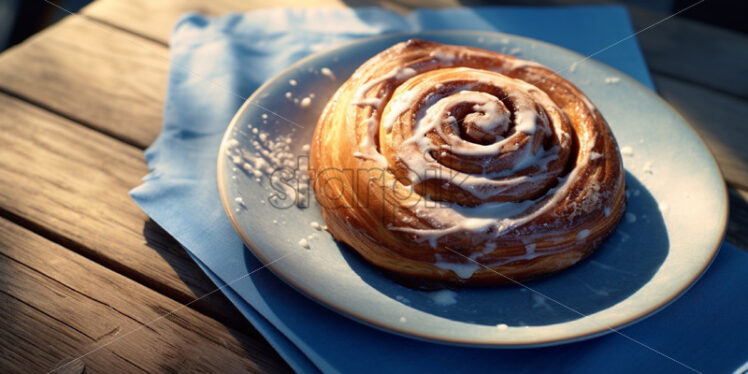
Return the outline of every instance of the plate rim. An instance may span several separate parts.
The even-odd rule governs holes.
[[[240,237],[243,243],[257,259],[279,279],[305,297],[326,308],[344,317],[388,333],[427,342],[455,346],[508,349],[538,348],[572,343],[590,339],[611,333],[623,334],[619,330],[637,323],[661,311],[684,295],[703,275],[715,260],[724,241],[729,214],[729,200],[724,174],[707,144],[692,124],[678,111],[655,91],[627,74],[611,66],[567,48],[548,42],[524,36],[496,31],[466,30],[435,30],[389,33],[349,41],[324,50],[313,53],[280,70],[256,89],[242,104],[231,119],[221,140],[217,160],[217,184],[222,206],[231,223],[234,230]],[[324,298],[286,277],[274,265],[275,260],[267,259],[243,229],[234,213],[225,183],[226,179],[224,173],[226,158],[222,157],[225,153],[228,141],[232,138],[231,132],[238,126],[242,115],[265,89],[280,77],[321,56],[334,53],[352,46],[390,38],[422,37],[426,38],[430,35],[442,36],[454,34],[504,36],[552,47],[582,58],[588,63],[598,65],[615,72],[650,94],[679,118],[705,150],[706,154],[720,177],[719,191],[715,191],[715,195],[720,195],[722,202],[722,215],[718,224],[721,229],[716,242],[710,250],[710,257],[699,270],[692,275],[684,285],[660,302],[646,309],[640,310],[611,325],[594,327],[582,332],[571,333],[552,339],[527,339],[520,342],[479,342],[435,334],[419,334],[352,312],[332,303],[326,302]]]

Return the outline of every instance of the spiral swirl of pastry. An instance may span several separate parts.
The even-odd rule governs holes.
[[[368,60],[342,85],[321,114],[311,147],[310,179],[330,232],[375,265],[413,285],[495,284],[528,279],[569,267],[591,253],[613,231],[625,210],[624,175],[619,149],[606,122],[585,95],[565,79],[537,63],[471,47],[443,45],[418,39],[397,44]]]

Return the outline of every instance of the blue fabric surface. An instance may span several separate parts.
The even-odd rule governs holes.
[[[417,341],[378,331],[342,317],[305,298],[264,269],[243,278],[227,263],[245,260],[254,270],[263,266],[246,251],[221,208],[216,183],[216,156],[223,132],[239,106],[260,84],[288,65],[309,54],[345,42],[382,33],[442,29],[469,29],[502,31],[547,41],[588,55],[633,34],[627,14],[621,7],[588,7],[544,8],[509,7],[438,10],[419,10],[404,17],[378,8],[289,10],[279,9],[209,18],[189,13],[176,25],[171,42],[171,67],[162,134],[145,154],[151,173],[131,194],[144,211],[176,238],[225,294],[298,372],[453,372],[478,371],[531,373],[542,372],[657,372],[689,372],[684,367],[620,335],[612,334],[584,342],[542,349],[506,350],[460,348]],[[734,371],[748,360],[748,348],[742,343],[748,335],[748,271],[748,255],[726,243],[711,269],[686,295],[657,315],[622,331],[628,336],[704,373]],[[634,37],[594,56],[602,61],[653,87]]]

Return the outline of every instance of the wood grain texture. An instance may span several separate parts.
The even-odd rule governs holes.
[[[648,65],[652,71],[742,97],[748,99],[748,36],[735,32],[698,22],[676,17],[660,23],[648,30],[640,33],[637,37]],[[665,18],[669,15],[636,7],[628,7],[635,30],[641,30]],[[697,5],[694,9],[710,7],[709,1]]]
[[[4,325],[0,332],[0,372],[47,372],[61,363],[102,347],[81,359],[87,372],[216,372],[280,372],[289,370],[266,342],[227,328],[220,323],[188,308],[180,308],[180,304],[10,222],[0,218],[0,280],[0,314]]]
[[[185,253],[181,246],[145,215],[128,196],[129,189],[140,184],[147,170],[140,150],[13,98],[0,94],[0,168],[0,201],[0,210],[39,229],[47,235],[113,269],[141,282],[182,302],[187,302],[215,289],[213,284]],[[220,293],[216,293],[192,305],[197,309],[252,332],[246,321]]]
[[[717,160],[728,183],[743,188],[748,188],[748,133],[748,101],[738,99],[731,95],[724,94],[693,84],[687,83],[667,77],[655,74],[653,77],[659,93],[681,114],[688,120],[704,139]]]
[[[25,42],[0,55],[0,88],[104,132],[141,147],[147,146],[154,140],[160,129],[168,68],[168,50],[162,46],[124,32],[77,17],[68,17]]]
[[[45,32],[33,40],[0,57],[0,87],[23,97],[31,97],[33,102],[47,106],[71,118],[78,119],[92,127],[134,142],[141,147],[151,143],[159,130],[164,91],[162,86],[152,82],[166,82],[168,72],[167,49],[112,27],[87,21],[79,18],[59,25]],[[653,77],[657,83],[660,94],[673,104],[692,123],[698,128],[716,155],[729,182],[744,187],[748,186],[748,173],[745,167],[747,158],[744,144],[748,143],[748,131],[734,131],[742,127],[747,100],[677,80],[656,72]],[[74,34],[105,34],[106,36],[92,37],[89,48],[66,49],[60,50],[54,46],[58,38],[54,34],[64,35],[68,39],[75,39]],[[126,77],[127,85],[138,88],[138,92],[127,106],[122,102],[113,109],[110,98],[122,96],[121,77]],[[112,60],[101,56],[117,55],[109,50],[141,53],[114,67],[105,67],[112,64]],[[117,2],[110,6],[126,7],[130,12],[143,12],[143,6],[135,2]],[[143,53],[137,46],[141,44],[152,50],[162,50],[157,53]],[[87,77],[89,70],[99,71],[97,79],[93,81]],[[40,62],[25,63],[24,61],[46,61],[59,61],[56,65]],[[56,74],[65,75],[65,79],[45,79]],[[153,68],[149,74],[140,74],[144,66]],[[108,0],[93,3],[90,9],[99,4],[111,4]],[[104,119],[109,112],[114,114],[112,120]],[[75,92],[76,95],[64,96],[65,91]],[[88,66],[100,66],[94,70]],[[149,16],[141,13],[142,19]],[[150,7],[162,3],[154,2]],[[172,9],[164,5],[162,9]]]
[[[187,12],[195,12],[210,15],[218,15],[230,12],[243,12],[275,6],[302,7],[329,6],[343,7],[349,1],[335,0],[281,0],[270,2],[258,0],[221,0],[213,1],[191,0],[132,0],[124,1],[116,0],[108,1],[95,1],[81,10],[83,15],[135,33],[151,39],[164,43],[168,41],[172,28],[178,19]],[[353,4],[374,4],[374,1],[354,1]]]
[[[748,37],[738,33],[682,18],[676,17],[652,26],[670,15],[635,6],[627,6],[635,31],[651,27],[637,36],[649,67],[656,72],[748,98],[748,41]],[[139,34],[151,39],[167,43],[173,24],[182,14],[191,11],[217,16],[229,12],[244,12],[270,6],[268,2],[233,0],[223,0],[214,2],[165,0],[152,1],[142,0],[131,1],[111,0],[99,0],[83,9],[82,13],[87,16]],[[471,1],[441,0],[425,3],[418,1],[346,1],[347,6],[377,5],[393,10],[403,12],[419,7],[449,7],[465,5],[491,5],[486,1]],[[344,2],[337,0],[317,0],[313,1],[285,0],[271,4],[275,6],[298,7],[303,6],[343,6]],[[568,4],[568,1],[535,0],[528,2],[516,2],[523,5],[539,5]],[[571,0],[572,4],[616,4],[616,1],[582,0]],[[696,7],[709,7],[708,1]]]

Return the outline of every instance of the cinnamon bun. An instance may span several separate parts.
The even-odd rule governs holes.
[[[567,268],[589,255],[614,230],[625,209],[624,174],[619,149],[607,123],[587,97],[569,81],[540,64],[473,47],[445,45],[421,40],[410,40],[391,47],[362,64],[329,101],[318,121],[310,151],[310,180],[330,232],[376,266],[414,285],[495,284],[526,280]]]

